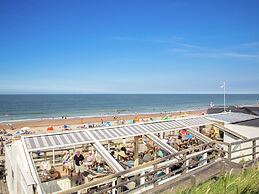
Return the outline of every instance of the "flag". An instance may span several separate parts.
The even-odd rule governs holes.
[[[225,82],[222,83],[224,84],[220,86],[222,89],[225,88]]]

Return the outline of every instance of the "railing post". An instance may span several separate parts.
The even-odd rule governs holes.
[[[117,179],[117,185],[121,183],[121,177],[120,175]],[[121,187],[119,187],[118,186],[117,191],[118,194],[121,193]]]
[[[116,181],[115,180],[112,182],[112,186],[115,186],[116,185]],[[116,194],[116,189],[112,189],[112,194]]]
[[[186,158],[187,160],[187,155],[185,152],[183,155],[183,161],[184,159],[183,165],[183,169],[184,167],[183,173],[186,173],[187,171],[187,164],[188,166],[187,162]]]
[[[155,172],[154,177],[156,178],[158,176],[158,172],[156,171],[158,167],[157,164],[154,164],[154,170]],[[158,185],[158,180],[153,183],[154,187]]]
[[[253,140],[252,145],[253,146],[252,151],[252,156],[253,160],[256,160],[256,140]]]
[[[231,144],[228,144],[228,159],[231,160],[231,155],[232,149],[231,148]]]
[[[145,183],[145,177],[141,177],[143,178],[140,178],[140,185],[146,184]],[[140,176],[145,175],[145,171],[144,170],[141,174],[142,175]]]

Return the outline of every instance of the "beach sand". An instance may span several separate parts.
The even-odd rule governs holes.
[[[123,120],[128,121],[132,119],[137,116],[140,120],[144,119],[142,120],[153,118],[154,120],[158,120],[166,116],[169,116],[173,118],[188,116],[197,116],[206,113],[206,110],[196,110],[194,111],[190,111],[166,113],[152,113],[146,114],[118,115],[114,116],[92,117],[77,118],[57,119],[59,118],[51,119],[46,119],[18,121],[10,122],[12,121],[4,122],[0,123],[0,129],[5,129],[8,133],[13,133],[19,130],[23,127],[30,127],[33,134],[47,133],[47,127],[49,126],[53,126],[54,130],[53,132],[61,131],[63,127],[63,125],[69,125],[74,131],[74,129],[78,129],[78,126],[81,125],[92,123],[99,124],[102,122],[108,122],[115,123],[116,121]],[[14,128],[12,131],[10,125],[11,124]]]

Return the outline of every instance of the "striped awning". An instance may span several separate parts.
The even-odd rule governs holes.
[[[115,139],[128,137],[133,136],[137,136],[146,134],[147,132],[144,130],[138,125],[134,125],[130,126],[116,127],[106,128],[102,128],[91,130],[88,131],[93,135],[96,140],[101,141]]]
[[[141,125],[142,127],[151,132],[159,132],[168,131],[174,129],[184,128],[185,126],[179,123],[174,120],[170,121],[165,121],[161,122],[149,123]]]
[[[91,129],[77,131],[73,131],[54,133],[27,136],[23,137],[24,140],[27,147],[28,151],[32,151],[62,147],[69,146],[84,144],[89,143],[93,143],[96,141],[102,141],[109,140],[118,139],[137,136],[168,131],[173,130],[177,130],[190,127],[203,126],[203,125],[212,124],[212,121],[206,119],[204,115],[203,117],[184,118],[166,121],[161,121],[145,123],[123,126],[118,126],[106,127]]]
[[[29,136],[25,138],[25,143],[27,146],[28,150],[40,150],[46,148],[50,148],[61,147],[69,145],[74,145],[84,143],[88,143],[93,142],[93,141],[86,132],[80,131],[76,132],[74,132],[53,134],[49,134],[45,135]]]
[[[191,127],[200,126],[211,124],[213,123],[213,122],[209,120],[204,117],[195,117],[191,118],[186,118],[177,120],[177,122],[178,122],[184,125],[185,126]]]

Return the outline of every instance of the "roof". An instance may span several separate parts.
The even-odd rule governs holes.
[[[93,142],[93,141],[85,131],[69,131],[71,132],[57,133],[52,133],[44,135],[43,134],[39,135],[29,136],[24,138],[26,145],[28,150],[38,150],[46,148],[64,147],[66,145],[74,145]]]
[[[246,126],[248,126],[259,127],[259,118],[257,119],[256,119],[245,121],[239,122],[235,124]]]
[[[202,117],[198,116],[199,117],[194,117],[184,118],[166,121],[160,121],[129,125],[119,126],[115,126],[98,128],[73,131],[62,132],[37,135],[24,136],[23,138],[27,147],[28,151],[34,151],[38,150],[49,149],[68,146],[79,145],[87,143],[93,143],[97,141],[103,141],[115,139],[119,139],[136,136],[143,135],[151,133],[156,133],[168,131],[173,130],[178,130],[190,127],[202,126],[214,123],[203,116]]]
[[[227,106],[226,109],[227,112],[231,111],[232,112],[236,112],[240,113],[256,115],[259,116],[259,106]],[[207,110],[207,114],[215,114],[224,112],[224,107],[222,106],[223,107],[219,107],[215,106],[217,107],[212,107]]]
[[[235,123],[245,121],[251,120],[259,118],[258,116],[256,116],[248,114],[241,113],[229,112],[224,112],[226,113],[215,114],[207,115],[206,118],[213,121],[217,121],[227,123]]]

